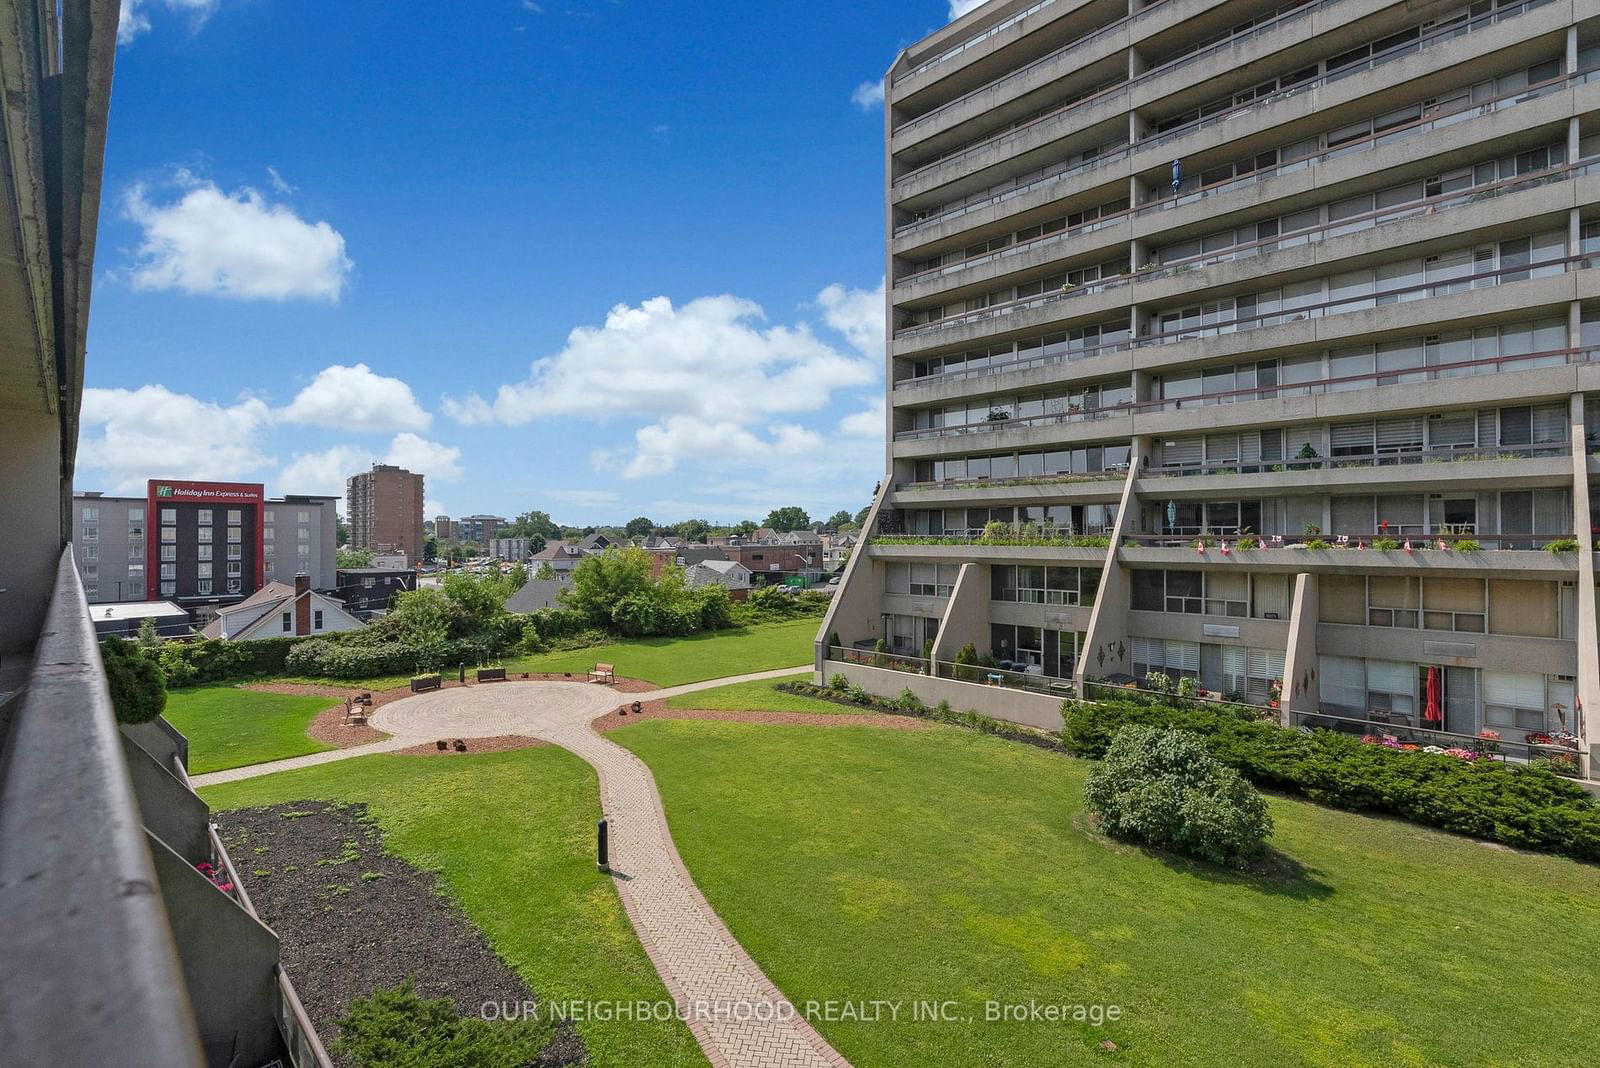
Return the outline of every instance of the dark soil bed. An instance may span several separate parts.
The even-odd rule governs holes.
[[[414,976],[416,993],[427,998],[449,997],[460,1014],[476,1016],[485,1002],[523,1002],[535,997],[518,975],[502,961],[459,907],[438,892],[437,878],[383,851],[380,830],[366,818],[365,806],[309,801],[218,813],[219,832],[260,916],[280,937],[282,961],[316,1029],[328,1045],[338,1034],[337,1022],[354,1000]],[[581,1038],[564,1023],[536,1062],[541,1065],[581,1064],[587,1061]]]

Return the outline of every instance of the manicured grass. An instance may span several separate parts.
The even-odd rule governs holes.
[[[1112,843],[1087,827],[1081,805],[1086,762],[951,728],[905,734],[842,725],[828,730],[658,719],[609,734],[646,760],[655,775],[678,849],[710,903],[778,987],[793,1000],[903,1000],[900,1020],[814,1022],[857,1068],[919,1064],[1022,1066],[1114,1060],[1139,1064],[1579,1064],[1590,1060],[1585,1038],[1600,1029],[1600,998],[1593,993],[1594,932],[1600,929],[1600,869],[1548,856],[1524,855],[1408,825],[1274,797],[1275,849],[1268,875],[1233,874]],[[1117,1023],[984,1022],[987,1002],[1118,1005],[1124,1015]],[[913,998],[955,1001],[957,1022],[912,1022]]]
[[[386,848],[416,866],[440,872],[443,886],[541,999],[630,1002],[669,998],[633,932],[613,885],[594,868],[593,841],[599,811],[597,778],[587,764],[560,748],[544,747],[499,753],[447,758],[378,755],[203,789],[202,796],[216,809],[261,806],[306,799],[364,802],[384,833]],[[705,1061],[686,1026],[675,1020],[640,1022],[577,1021],[594,1065],[703,1065]],[[374,937],[403,937],[403,932],[374,932]]]
[[[614,663],[616,675],[642,679],[664,687],[732,675],[797,666],[811,661],[819,620],[806,619],[679,638],[626,639],[602,646],[507,659],[508,670],[535,672],[585,672],[598,662]]]
[[[703,710],[800,712],[833,715],[854,715],[873,714],[870,709],[844,705],[780,691],[776,687],[780,683],[812,680],[811,672],[805,672],[772,680],[737,683],[669,698],[666,703],[669,708]]]
[[[336,703],[332,698],[256,692],[228,686],[205,686],[169,692],[164,718],[189,739],[189,772],[198,774],[303,755],[333,748],[309,737],[305,731],[318,713]]]

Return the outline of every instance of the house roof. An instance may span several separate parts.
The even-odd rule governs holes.
[[[188,611],[169,601],[160,600],[154,601],[107,604],[98,604],[90,606],[90,614],[94,621],[115,621],[153,617],[176,616],[188,616]]]
[[[569,587],[571,582],[561,579],[530,579],[523,586],[508,597],[504,604],[506,611],[514,613],[531,613],[547,606],[557,604],[560,591]]]
[[[743,564],[735,560],[719,559],[705,559],[692,566],[704,567],[717,572],[725,574],[731,572],[736,568],[748,570]]]

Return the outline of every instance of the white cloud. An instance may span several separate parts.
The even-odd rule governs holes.
[[[344,237],[326,221],[307,222],[286,205],[269,203],[257,189],[246,186],[231,194],[180,169],[174,178],[182,194],[165,204],[151,201],[146,184],[136,184],[124,195],[123,214],[144,232],[130,276],[135,289],[171,290],[241,299],[304,299],[337,301],[353,264],[346,255]]]
[[[287,196],[298,190],[286,180],[274,166],[269,165],[266,169],[269,181],[274,191],[280,195]]]
[[[425,439],[414,433],[402,432],[393,438],[388,452],[383,462],[400,466],[414,472],[424,474],[428,480],[454,481],[460,478],[463,473],[460,463],[461,451],[458,447],[450,446]]]
[[[424,505],[424,514],[426,518],[431,520],[434,517],[440,515],[449,515],[450,513],[442,501],[432,498],[425,498]]]
[[[316,426],[365,431],[421,430],[431,425],[432,417],[418,403],[409,385],[400,379],[376,374],[363,362],[353,366],[333,365],[322,370],[277,416],[287,422]]]
[[[148,385],[135,389],[84,389],[78,457],[81,466],[107,472],[118,491],[139,488],[150,478],[237,479],[257,471],[274,461],[260,449],[259,435],[272,419],[269,408],[257,398],[244,398],[231,405],[221,405],[170,391],[162,385]]]
[[[157,0],[120,0],[118,35],[118,44],[127,44],[151,29],[151,22],[145,8]],[[197,32],[217,9],[220,0],[158,0],[164,7],[171,11],[184,12],[190,15],[190,33]]]
[[[294,455],[290,463],[285,466],[276,482],[282,492],[300,494],[321,494],[345,496],[349,476],[369,469],[376,458],[367,448],[351,445],[338,445],[319,452]]]
[[[664,296],[613,308],[602,326],[575,327],[561,352],[534,362],[525,381],[500,386],[492,402],[474,394],[443,398],[444,410],[458,422],[524,424],[540,418],[576,416],[598,419],[632,416],[651,420],[635,429],[631,445],[596,448],[590,455],[592,466],[631,478],[665,475],[687,459],[720,465],[731,459],[747,465],[775,462],[826,448],[818,432],[773,417],[818,410],[829,404],[837,390],[881,382],[883,343],[883,297],[881,285],[874,293],[830,285],[814,302],[825,324],[850,342],[842,348],[817,337],[810,324],[769,325],[760,306],[732,295],[699,298],[677,308]]]
[[[882,105],[885,98],[884,84],[880,81],[862,81],[853,91],[851,95],[852,103],[864,112],[870,111]]]
[[[954,20],[981,7],[988,0],[948,0],[949,20]]]
[[[880,394],[873,398],[867,408],[847,415],[841,419],[837,431],[842,435],[883,440],[886,426],[886,407],[884,397]]]
[[[870,291],[849,288],[838,284],[829,285],[819,294],[815,304],[822,309],[825,322],[845,337],[857,351],[882,359],[885,353],[886,327],[885,282],[881,279],[876,289]]]

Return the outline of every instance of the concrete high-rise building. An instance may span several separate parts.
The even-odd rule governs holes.
[[[1600,7],[1547,1],[1471,4],[1311,0],[1297,4],[992,0],[901,53],[885,81],[888,316],[886,479],[821,638],[952,662],[968,643],[995,668],[922,677],[860,663],[817,663],[890,695],[908,684],[955,704],[1046,726],[1059,725],[1059,699],[1096,680],[1165,676],[1277,709],[1285,721],[1463,745],[1491,730],[1511,755],[1590,759],[1600,731],[1593,537],[1600,415],[1600,109]]]
[[[472,515],[458,518],[454,524],[457,539],[464,543],[468,542],[483,546],[497,537],[499,529],[508,524],[505,517],[486,515]]]
[[[382,552],[404,552],[410,563],[422,560],[423,529],[424,476],[392,465],[375,464],[370,471],[351,476],[347,481],[347,504],[351,546]]]

